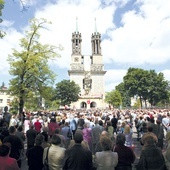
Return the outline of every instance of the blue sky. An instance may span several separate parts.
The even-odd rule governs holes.
[[[9,79],[11,78],[8,72],[9,68],[9,64],[6,60],[9,54],[12,54],[12,48],[19,49],[19,39],[24,36],[24,31],[29,29],[29,19],[34,17],[39,18],[45,18],[53,23],[48,30],[41,30],[41,36],[40,41],[43,43],[47,43],[58,46],[60,43],[64,48],[64,50],[60,52],[62,58],[56,58],[50,65],[51,69],[57,74],[56,83],[65,79],[69,79],[68,72],[67,72],[70,67],[71,51],[71,35],[76,29],[76,17],[78,17],[78,29],[82,36],[82,55],[91,55],[91,35],[95,29],[95,25],[94,18],[96,18],[97,27],[97,31],[101,33],[102,37],[102,41],[101,45],[104,62],[104,67],[107,72],[105,76],[105,90],[110,91],[123,80],[123,76],[125,76],[128,68],[131,67],[136,67],[146,69],[154,69],[158,72],[163,72],[166,80],[170,80],[170,9],[170,0],[88,0],[24,0],[25,6],[28,7],[26,11],[23,11],[19,0],[5,0],[5,5],[2,17],[4,21],[0,24],[0,29],[6,31],[7,35],[2,39],[0,41],[0,83],[4,82],[8,87]]]

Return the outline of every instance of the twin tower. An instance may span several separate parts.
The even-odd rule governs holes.
[[[81,91],[79,95],[80,96],[78,101],[74,103],[72,103],[72,107],[77,109],[84,108],[90,109],[91,108],[103,108],[105,107],[105,103],[104,101],[105,97],[104,82],[104,76],[106,72],[104,69],[103,57],[101,53],[101,35],[97,31],[92,34],[91,38],[92,54],[90,55],[82,55],[81,51],[82,35],[77,31],[75,31],[72,35],[72,51],[70,69],[68,72],[70,79],[70,81],[73,81],[80,86]]]

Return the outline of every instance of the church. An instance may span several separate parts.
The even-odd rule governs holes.
[[[105,91],[104,86],[105,88],[104,76],[106,72],[104,68],[103,58],[101,48],[101,35],[99,32],[95,31],[91,36],[91,43],[92,51],[91,55],[83,55],[81,51],[82,51],[81,42],[82,44],[82,37],[81,33],[76,30],[72,35],[72,50],[70,68],[68,71],[69,77],[70,77],[70,81],[73,81],[80,86],[81,91],[79,95],[80,96],[78,101],[71,104],[72,109],[73,108],[80,109],[84,108],[88,109],[93,108],[104,108],[106,107],[106,103],[104,102],[105,96]]]

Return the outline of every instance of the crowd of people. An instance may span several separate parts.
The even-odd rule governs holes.
[[[136,161],[136,156],[133,149],[133,134],[137,132],[137,140],[142,146],[141,154],[136,166],[136,170],[170,170],[170,111],[166,109],[151,109],[129,110],[107,109],[72,110],[62,110],[47,112],[48,111],[29,112],[25,112],[19,117],[16,115],[11,115],[6,108],[5,112],[0,114],[0,138],[1,142],[0,149],[0,165],[2,161],[4,166],[0,166],[0,170],[9,169],[12,167],[15,170],[21,169],[21,157],[24,153],[27,160],[29,170],[42,170],[47,162],[50,170],[117,170],[132,170],[132,164]],[[26,152],[24,149],[24,143],[26,143]]]

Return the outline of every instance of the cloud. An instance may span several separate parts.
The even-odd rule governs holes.
[[[25,8],[28,9],[30,7],[35,5],[41,1],[39,0],[19,0],[21,9]]]
[[[169,80],[170,82],[170,70],[162,70],[161,72],[164,74],[165,80]]]
[[[116,86],[122,82],[123,82],[123,77],[126,75],[127,71],[128,70],[120,69],[115,69],[113,70],[107,70],[106,74],[105,75],[105,91],[107,92],[111,91],[115,89],[115,85]]]
[[[41,39],[43,42],[50,43],[56,45],[60,44],[64,47],[64,51],[61,52],[62,58],[55,60],[54,64],[62,68],[69,68],[72,50],[71,52],[71,37],[73,32],[76,31],[76,17],[78,17],[78,30],[82,35],[82,55],[91,55],[91,36],[95,29],[95,18],[97,18],[97,28],[99,32],[104,33],[106,29],[114,27],[114,24],[112,23],[114,12],[116,7],[114,5],[105,7],[106,8],[101,8],[101,3],[97,0],[90,1],[92,0],[72,1],[68,1],[57,1],[57,5],[47,4],[43,9],[36,12],[35,15],[36,18],[45,18],[53,23],[52,24],[49,29],[51,31],[41,31]],[[103,25],[103,21],[105,21],[104,23]]]
[[[7,58],[9,54],[12,54],[12,48],[17,49],[19,48],[19,40],[22,36],[22,34],[18,32],[14,29],[12,27],[8,27],[10,28],[6,29],[6,33],[7,33],[5,37],[0,41],[0,48],[1,46],[0,55],[0,61],[1,59],[0,65],[0,69],[1,75],[7,75],[5,76],[9,75],[8,70],[9,72],[9,65],[7,61]]]
[[[70,69],[71,52],[72,42],[71,43],[72,34],[76,29],[76,17],[78,17],[78,30],[82,35],[82,55],[91,55],[91,36],[95,29],[95,19],[96,17],[97,30],[102,36],[102,41],[101,45],[105,67],[108,63],[108,68],[105,78],[107,91],[112,89],[123,80],[123,77],[126,73],[127,67],[139,67],[142,65],[151,65],[157,68],[165,63],[170,64],[170,45],[169,41],[170,33],[170,13],[169,8],[170,4],[170,0],[136,0],[134,4],[129,0],[54,0],[43,2],[39,0],[27,0],[26,2],[30,5],[30,9],[34,6],[36,10],[34,14],[35,18],[45,18],[50,21],[52,21],[52,24],[48,26],[48,30],[40,30],[41,36],[40,40],[42,43],[46,43],[58,46],[60,44],[64,47],[63,51],[59,52],[62,57],[58,58],[51,62],[52,68],[61,69]],[[11,48],[14,48],[18,49],[19,39],[24,31],[24,30],[28,29],[28,25],[21,29],[22,32],[18,32],[13,26],[14,21],[10,22],[6,20],[5,21],[2,26],[8,34],[5,38],[0,41],[0,46],[2,49],[0,52],[0,57],[4,63],[0,63],[0,69],[2,74],[6,74],[9,67],[8,63],[6,61],[7,56],[11,53]],[[120,23],[113,22],[116,16],[119,15]],[[167,75],[168,70],[163,70],[169,80],[170,79]],[[117,10],[120,14],[115,15]],[[124,66],[123,68],[119,66]]]
[[[168,3],[170,6],[170,1],[166,0],[163,1],[167,3],[163,3],[157,0],[155,1],[152,0],[148,1],[137,1],[143,4],[135,4],[138,5],[138,10],[134,8],[133,10],[126,11],[122,14],[122,18],[121,20],[122,26],[108,32],[109,39],[105,39],[103,42],[103,55],[107,57],[105,57],[105,63],[113,61],[117,63],[128,63],[131,65],[138,65],[146,63],[157,65],[157,64],[166,63],[170,58],[169,51],[170,53],[170,46],[169,42],[170,32],[170,13],[167,8]]]
[[[6,27],[4,28],[11,27],[12,27],[14,22],[6,20],[3,20],[2,24],[1,22],[1,27]]]

